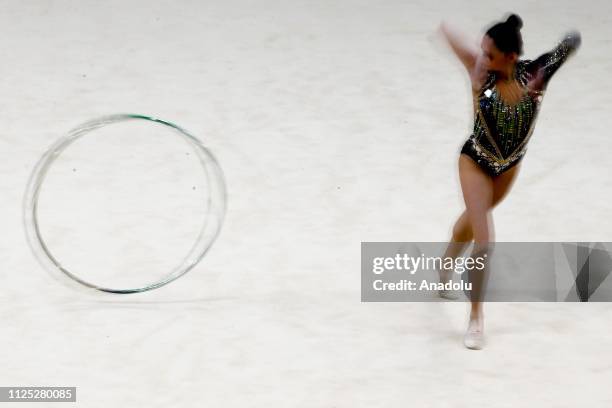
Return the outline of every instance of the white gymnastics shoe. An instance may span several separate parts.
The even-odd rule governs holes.
[[[451,290],[443,289],[439,289],[438,292],[439,297],[451,300],[455,300],[459,298],[459,296],[455,291]],[[452,281],[452,272],[446,271],[439,271],[440,283],[446,284],[444,283],[451,281]]]
[[[484,344],[484,336],[482,327],[479,327],[477,323],[473,319],[469,325],[464,337],[464,345],[469,349],[479,350],[483,348]]]
[[[438,293],[439,297],[451,300],[455,300],[459,298],[459,296],[455,291],[451,290],[441,289],[442,290],[438,290]]]

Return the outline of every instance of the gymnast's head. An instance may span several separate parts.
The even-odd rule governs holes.
[[[522,20],[517,14],[511,14],[505,21],[496,23],[488,28],[482,39],[481,45],[483,56],[489,71],[499,71],[503,72],[507,71],[508,67],[514,64],[523,53],[523,43],[520,31],[522,25]]]

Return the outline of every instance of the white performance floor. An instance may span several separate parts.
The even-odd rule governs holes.
[[[467,74],[434,33],[443,18],[477,40],[485,27],[512,11],[523,17],[524,58],[533,58],[551,49],[569,28],[582,32],[582,46],[551,80],[528,152],[510,195],[494,212],[496,241],[611,241],[610,127],[611,8],[607,1],[432,2],[428,1],[88,1],[3,1],[0,16],[2,55],[0,89],[2,124],[0,131],[0,251],[4,289],[0,293],[1,344],[0,386],[77,386],[77,402],[57,406],[108,407],[543,407],[612,407],[611,308],[607,303],[492,303],[485,305],[486,348],[477,352],[464,348],[462,341],[467,322],[468,303],[361,303],[360,298],[360,242],[365,241],[445,241],[463,207],[457,172],[458,151],[472,129],[472,111]],[[37,160],[56,139],[84,121],[112,113],[142,113],[177,123],[201,139],[219,159],[228,185],[228,210],[220,236],[200,264],[182,278],[160,289],[137,295],[98,295],[66,286],[38,264],[27,243],[22,224],[22,203],[27,181]],[[143,279],[168,270],[188,247],[200,222],[201,174],[178,140],[120,134],[82,139],[59,159],[40,200],[44,230],[63,260],[86,276],[113,279]]]

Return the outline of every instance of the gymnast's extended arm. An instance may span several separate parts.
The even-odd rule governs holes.
[[[562,65],[577,51],[581,44],[581,35],[577,30],[567,32],[552,50],[541,55],[533,61],[528,61],[527,71],[532,78],[532,88],[537,88],[541,90],[545,90],[550,80]]]
[[[438,29],[439,33],[441,33],[455,54],[470,73],[473,71],[476,64],[477,58],[480,53],[477,46],[466,38],[466,36],[451,28],[447,22],[442,21]]]

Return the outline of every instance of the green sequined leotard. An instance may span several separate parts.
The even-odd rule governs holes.
[[[510,105],[503,102],[495,85],[497,81],[496,74],[490,71],[486,80],[480,91],[474,94],[474,105],[475,115],[473,132],[463,146],[460,152],[469,156],[491,176],[497,176],[518,163],[526,153],[527,145],[535,126],[537,116],[542,100],[544,91],[551,77],[567,59],[571,55],[580,47],[581,39],[580,33],[575,31],[566,34],[553,50],[542,55],[534,60],[518,60],[515,67],[515,79],[526,89],[529,80],[537,73],[540,68],[544,69],[543,85],[539,91],[524,94],[521,100],[515,105]]]

